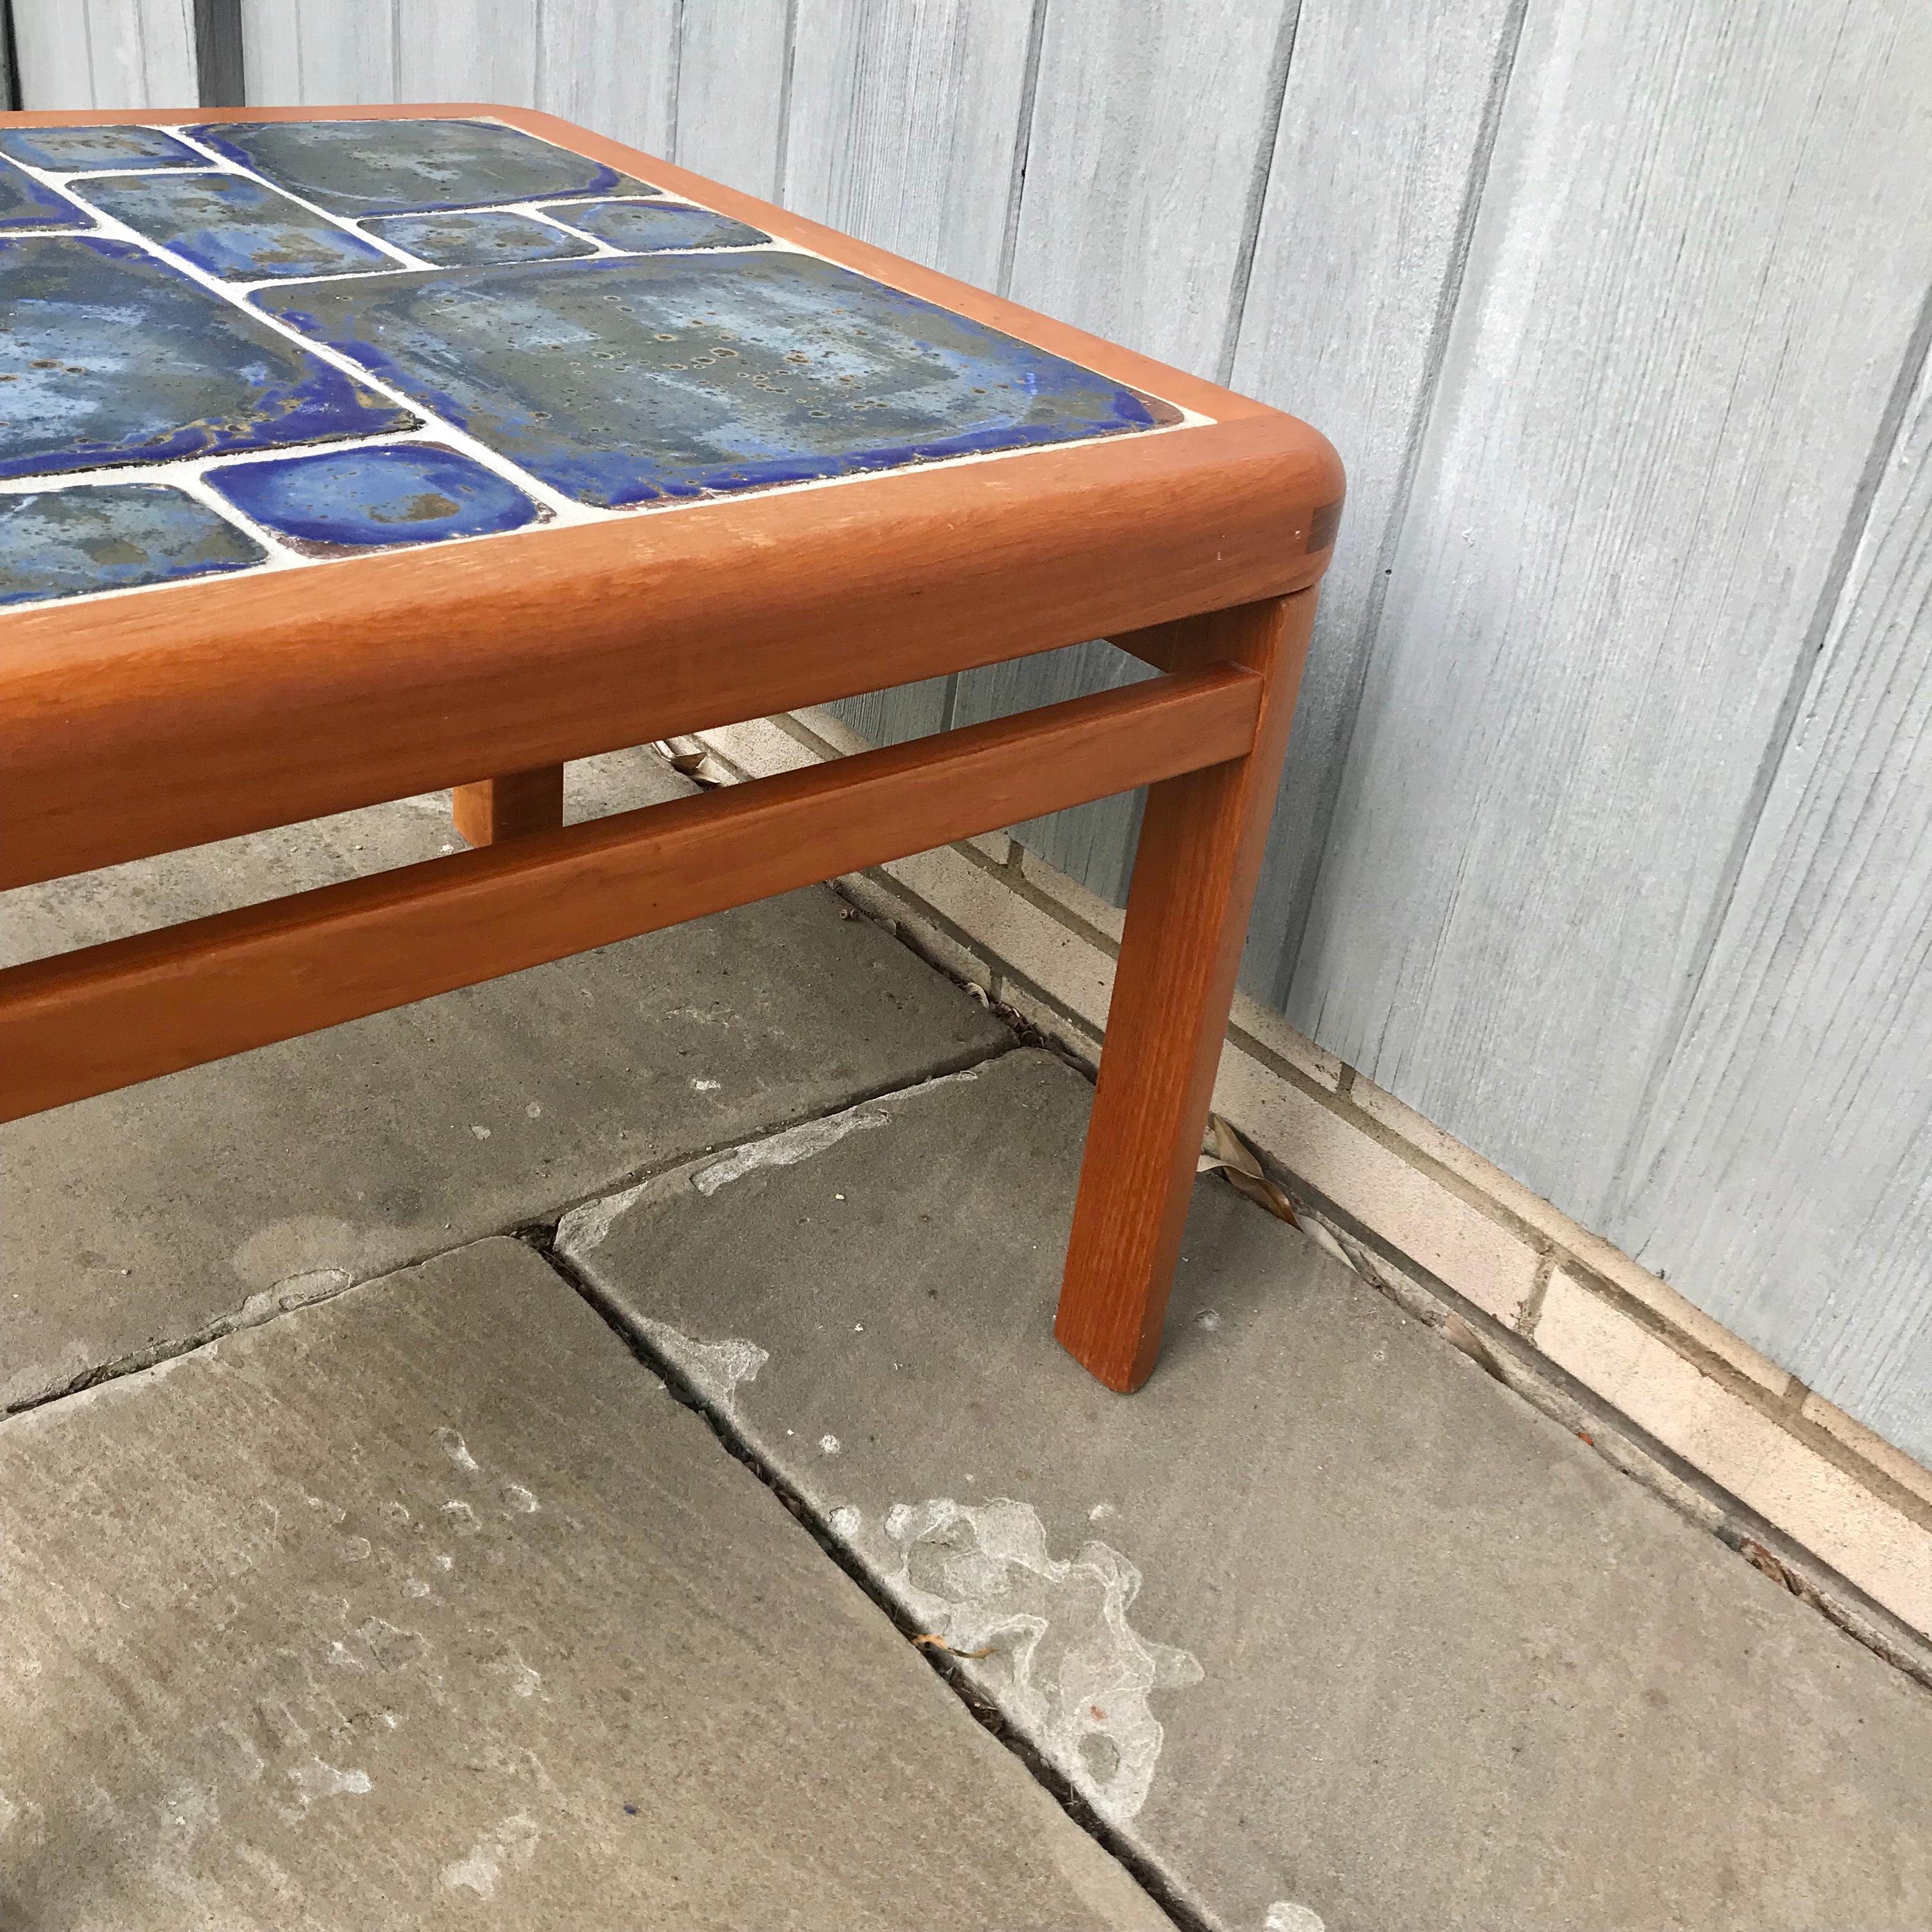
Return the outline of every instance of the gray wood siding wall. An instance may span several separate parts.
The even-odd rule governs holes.
[[[240,0],[248,98],[266,103],[495,98],[554,110],[1297,411],[1334,436],[1352,475],[1344,543],[1328,584],[1246,964],[1246,986],[1360,1070],[1640,1258],[1819,1390],[1922,1458],[1932,1460],[1932,12],[1900,0]],[[188,0],[12,0],[25,105],[170,104],[194,98],[196,9]],[[882,740],[940,729],[1137,674],[1098,644],[850,701],[848,718]],[[1043,854],[1118,900],[1127,884],[1138,803],[1129,798],[1021,829]]]

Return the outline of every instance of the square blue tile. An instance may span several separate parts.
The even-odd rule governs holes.
[[[1145,400],[1126,387],[996,331],[812,256],[768,251],[662,256],[432,272],[258,291],[250,299],[306,334],[333,344],[420,403],[580,502],[610,507],[872,471],[964,453],[1030,447],[1145,430],[1156,420]]]
[[[15,478],[374,434],[415,427],[415,417],[133,244],[106,237],[0,238],[0,477]]]
[[[256,521],[311,555],[331,556],[512,530],[538,521],[544,513],[524,492],[472,458],[439,445],[421,443],[329,452],[221,466],[206,473],[218,493]]]
[[[0,605],[55,599],[100,591],[160,584],[246,568],[262,561],[266,554],[256,542],[198,500],[171,486],[122,484],[0,494]]]
[[[0,154],[57,173],[110,168],[142,170],[184,166],[200,168],[209,166],[208,158],[157,129],[125,126],[37,127],[0,130]]]
[[[103,176],[89,181],[85,191],[99,208],[215,277],[238,281],[388,269],[398,266],[393,258],[272,188],[236,174],[214,173]]]
[[[374,218],[366,224],[367,230],[437,266],[484,265],[490,262],[570,258],[592,252],[591,243],[527,215],[500,211],[472,212],[458,211]]]
[[[662,200],[656,202],[608,202],[551,208],[554,215],[616,248],[638,254],[667,250],[754,246],[770,242],[770,236],[734,219],[679,202]]]
[[[478,207],[579,194],[653,190],[607,166],[498,124],[465,120],[428,119],[293,122],[202,126],[192,130],[217,151],[332,213],[357,215]]]
[[[4,159],[0,159],[0,230],[17,230],[51,228],[88,228],[95,226],[93,217],[66,196],[39,182]]]

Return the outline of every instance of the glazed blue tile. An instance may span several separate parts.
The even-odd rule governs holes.
[[[510,531],[538,520],[539,507],[522,491],[473,459],[438,445],[341,451],[226,466],[206,472],[208,480],[220,494],[256,521],[308,550],[331,554]]]
[[[576,195],[653,190],[607,166],[498,124],[453,119],[395,119],[231,124],[196,127],[194,134],[226,156],[334,214],[358,215],[476,207]]]
[[[0,238],[0,477],[22,477],[122,464],[256,449],[413,428],[416,418],[129,242],[97,237]]]
[[[158,129],[126,125],[88,127],[38,127],[0,130],[0,152],[35,166],[62,172],[109,168],[137,170],[208,166],[207,158]]]
[[[308,208],[254,180],[232,173],[105,176],[90,181],[86,191],[98,207],[214,276],[242,281],[394,268],[394,260]]]
[[[1156,418],[1133,391],[1046,352],[812,256],[768,252],[646,256],[434,272],[260,291],[250,298],[309,335],[328,341],[562,492],[590,505],[615,506],[882,470],[958,454],[1034,446],[1146,430]]]
[[[613,202],[554,208],[555,216],[618,248],[634,253],[748,246],[770,242],[769,235],[731,218],[681,202],[665,200],[652,202]]]
[[[258,544],[203,503],[172,486],[127,484],[82,486],[0,496],[0,606],[62,598],[94,592],[164,583],[242,569],[262,561],[266,554]]]
[[[92,217],[66,196],[40,182],[6,160],[0,159],[0,230],[18,231],[22,230],[92,227],[94,224]]]
[[[591,252],[592,244],[530,216],[503,212],[458,212],[387,217],[368,223],[368,231],[436,266],[479,266],[493,262],[569,258]]]

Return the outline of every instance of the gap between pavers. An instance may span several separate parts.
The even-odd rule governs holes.
[[[538,1218],[634,1174],[1004,1049],[1012,1036],[995,1018],[824,888],[813,888],[0,1126],[0,1409],[14,1408],[484,1234]],[[0,899],[7,959],[32,957],[454,850],[446,799],[431,796],[10,892]],[[590,816],[682,796],[691,788],[650,753],[634,752],[569,766],[571,815]]]
[[[520,1243],[492,1239],[0,1425],[0,1925],[159,1932],[211,1927],[392,1932],[427,1924],[793,1927],[802,1931],[1156,1932],[1168,1919],[962,1708],[880,1613],[568,1286]]]
[[[1899,1932],[1932,1922],[1932,1698],[1684,1521],[1284,1226],[1212,1184],[1197,1193],[1162,1366],[1138,1396],[1111,1396],[1052,1346],[1050,1319],[1090,1089],[1049,1055],[1020,1052],[957,1078],[868,1102],[768,1160],[754,1150],[688,1163],[559,1226],[558,1256],[681,1376],[904,1610],[964,1658],[962,1666],[1206,1924],[1247,1932],[1276,1921],[1346,1932],[1506,1926],[1630,1932],[1676,1923],[1708,1932]]]

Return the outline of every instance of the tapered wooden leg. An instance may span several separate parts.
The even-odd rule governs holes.
[[[472,848],[491,844],[506,838],[560,827],[562,823],[563,767],[560,764],[454,787],[452,796],[452,820],[458,834]]]
[[[1221,660],[1262,671],[1268,682],[1252,751],[1244,758],[1184,774],[1150,788],[1139,840],[1054,1333],[1064,1346],[1108,1388],[1131,1392],[1150,1374],[1159,1354],[1166,1310],[1315,608],[1315,590],[1164,627],[1144,654],[1174,670]]]

